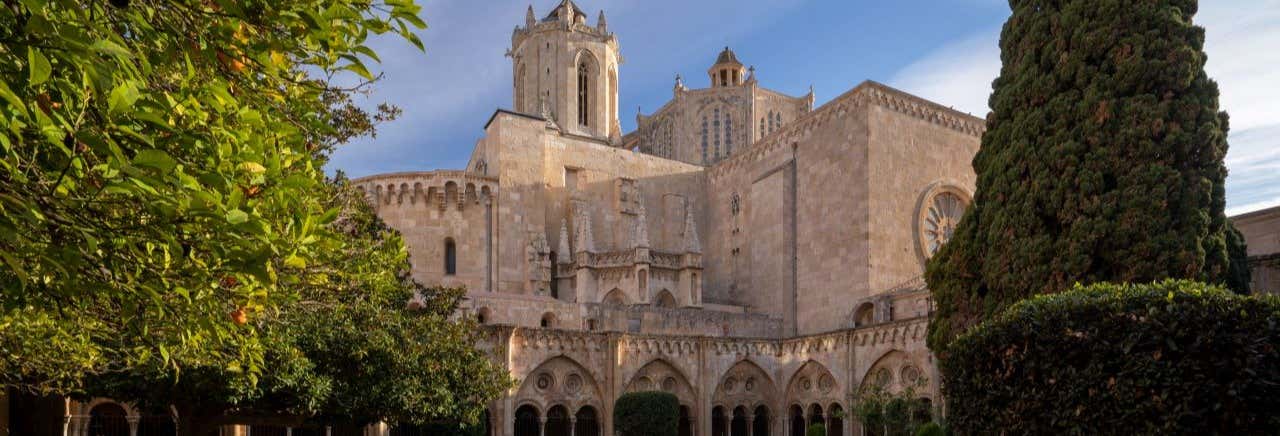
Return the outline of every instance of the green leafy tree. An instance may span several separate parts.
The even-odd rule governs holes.
[[[1243,243],[1228,250],[1232,228],[1223,214],[1227,115],[1218,111],[1218,88],[1205,74],[1204,30],[1192,24],[1196,0],[1161,0],[1138,2],[1110,0],[1011,0],[1012,14],[1001,33],[1002,71],[994,83],[988,127],[973,163],[977,176],[976,197],[950,241],[929,263],[925,277],[937,304],[928,342],[939,351],[957,334],[1008,305],[1032,295],[1064,291],[1076,283],[1145,282],[1169,277],[1231,284],[1244,293],[1247,281],[1230,280],[1230,256],[1243,256]]]
[[[370,133],[374,124],[397,114],[392,107],[369,113],[351,104],[351,95],[361,89],[332,87],[331,80],[348,75],[374,80],[363,63],[378,56],[364,44],[369,35],[393,32],[422,47],[412,30],[425,27],[412,0],[247,0],[27,0],[0,2],[0,348],[0,383],[34,393],[63,393],[81,390],[86,376],[146,368],[174,377],[229,377],[247,382],[234,390],[251,389],[273,344],[266,344],[259,318],[272,316],[278,306],[299,299],[299,290],[319,279],[310,271],[327,250],[344,250],[338,233],[322,230],[337,218],[337,209],[326,203],[322,166],[330,149],[352,137]]]
[[[806,436],[826,436],[827,434],[826,427],[822,424],[812,424],[807,427]]]
[[[335,207],[344,212],[323,230],[341,235],[342,246],[324,247],[308,264],[292,292],[300,297],[254,319],[266,362],[255,381],[214,362],[189,367],[179,374],[160,367],[143,367],[101,377],[86,395],[134,399],[145,405],[159,407],[173,406],[185,420],[182,434],[203,436],[215,432],[217,424],[244,422],[250,419],[271,419],[281,423],[366,424],[381,420],[397,423],[477,423],[485,405],[513,384],[506,372],[473,346],[479,340],[472,320],[451,318],[464,291],[460,288],[425,288],[410,279],[407,252],[399,234],[385,225],[355,189],[342,180],[330,188]]]

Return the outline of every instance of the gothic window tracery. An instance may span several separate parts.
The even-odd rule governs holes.
[[[584,61],[579,64],[578,71],[578,120],[580,125],[585,126],[589,126],[589,75],[590,69],[587,63]]]
[[[714,159],[718,161],[721,155],[720,151],[721,141],[721,112],[719,108],[713,109],[713,120],[714,142],[714,153],[713,155]]]
[[[708,161],[708,137],[709,139],[708,120],[705,114],[702,118],[701,131],[701,147],[702,161],[705,165]]]

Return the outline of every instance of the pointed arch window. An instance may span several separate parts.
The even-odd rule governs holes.
[[[714,159],[718,161],[721,155],[720,151],[721,149],[721,112],[719,108],[713,110],[713,118],[714,144],[713,155]]]
[[[733,143],[732,145],[733,137],[733,126],[732,119],[730,118],[728,113],[726,113],[724,123],[725,137],[724,141],[725,147],[725,157],[730,156],[732,153]]]
[[[708,140],[709,134],[707,117],[704,115],[702,119],[701,128],[701,147],[702,161],[705,165],[708,160]]]
[[[589,78],[590,68],[586,62],[581,62],[578,68],[578,120],[580,125],[585,126],[589,126]]]

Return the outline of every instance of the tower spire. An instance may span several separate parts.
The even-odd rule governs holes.
[[[607,22],[603,8],[599,13],[597,23],[597,28],[599,32],[606,34],[608,33],[607,26]]]
[[[526,14],[525,20],[526,28],[532,28],[536,22],[534,11],[531,4],[530,6],[529,4]]]

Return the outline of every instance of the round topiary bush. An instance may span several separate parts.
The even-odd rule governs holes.
[[[679,401],[674,394],[663,392],[635,392],[625,394],[618,398],[615,404],[614,413],[614,427],[620,436],[674,436],[678,435],[679,415]]]
[[[1280,299],[1273,297],[1242,297],[1213,286],[1184,281],[1169,281],[1139,285],[1100,284],[1025,300],[960,336],[942,357],[940,365],[948,404],[948,427],[954,434],[1280,434]]]

